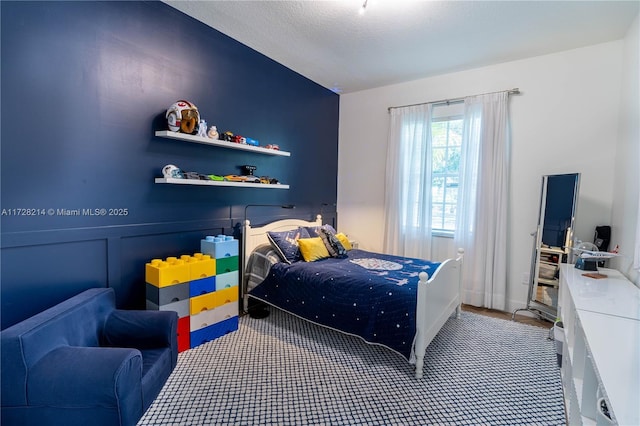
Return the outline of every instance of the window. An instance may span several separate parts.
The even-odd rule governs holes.
[[[456,213],[456,206],[458,198],[459,171],[463,124],[463,120],[461,116],[434,118],[431,123],[432,143],[432,181],[431,185],[432,195],[431,205],[432,213],[432,231],[436,233],[451,234],[455,231]]]

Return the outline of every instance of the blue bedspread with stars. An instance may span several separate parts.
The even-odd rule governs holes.
[[[418,274],[423,271],[431,277],[440,263],[376,253],[355,249],[348,252],[347,258],[329,258],[313,262],[277,263],[272,266],[266,279],[250,292],[251,296],[291,313],[318,324],[361,337],[367,342],[383,345],[399,353],[409,361],[411,355],[416,328],[415,323]]]

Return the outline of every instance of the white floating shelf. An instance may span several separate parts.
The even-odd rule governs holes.
[[[250,183],[242,182],[220,181],[189,179],[167,178],[155,178],[155,183],[160,184],[194,185],[207,186],[221,186],[230,187],[249,188],[272,189],[289,189],[289,185],[279,184],[270,184]]]
[[[290,152],[264,148],[251,145],[237,143],[219,140],[208,138],[165,130],[166,131],[156,131],[154,136],[171,139],[179,140],[213,146],[223,148],[241,150],[267,155],[282,156],[288,157],[292,154]]]

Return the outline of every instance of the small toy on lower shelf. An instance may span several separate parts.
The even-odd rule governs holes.
[[[177,166],[170,164],[164,166],[162,170],[163,176],[163,177],[168,178],[176,178],[180,179],[184,177],[183,176],[182,172]]]
[[[277,179],[268,177],[269,176],[263,176],[261,177],[260,178],[260,183],[265,184],[279,184],[279,182]]]
[[[185,179],[204,180],[206,179],[206,177],[197,172],[183,172],[184,177]]]
[[[243,173],[243,175],[248,176],[253,176],[255,170],[257,170],[257,167],[252,165],[244,165],[240,167]]]
[[[223,178],[227,181],[234,182],[256,183],[260,183],[260,178],[250,175],[249,176],[245,175],[227,175]]]

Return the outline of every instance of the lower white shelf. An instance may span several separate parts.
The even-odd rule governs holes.
[[[272,189],[289,189],[289,185],[279,184],[270,184],[250,183],[242,182],[220,181],[203,180],[193,179],[162,178],[161,178],[155,178],[155,183],[160,184],[194,185],[207,186],[221,186],[232,187],[249,188]]]

